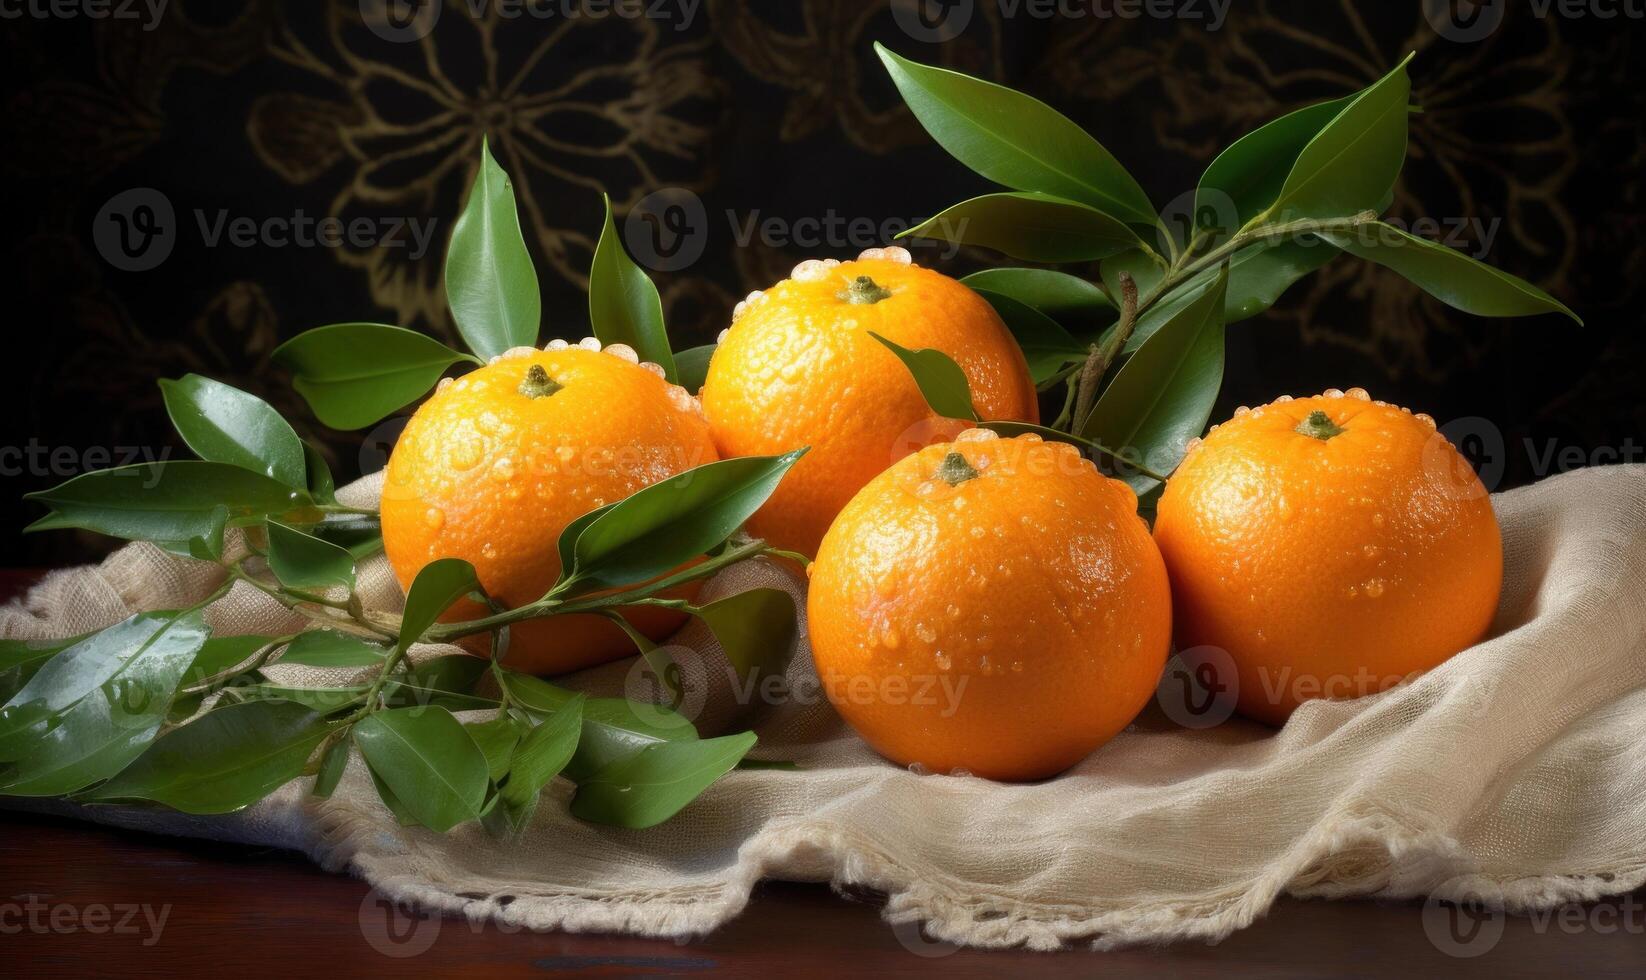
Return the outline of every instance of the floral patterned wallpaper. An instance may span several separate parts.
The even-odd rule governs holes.
[[[535,0],[426,0],[422,9],[407,0],[169,0],[155,17],[25,17],[4,22],[5,270],[13,351],[0,456],[8,530],[34,516],[14,498],[91,466],[177,451],[152,381],[195,370],[259,392],[325,445],[340,473],[378,466],[394,432],[327,433],[268,365],[271,349],[300,329],[350,318],[397,323],[456,340],[441,292],[441,253],[485,136],[514,181],[545,295],[545,337],[588,333],[583,287],[606,193],[638,258],[659,200],[689,202],[691,252],[653,262],[678,346],[707,342],[726,324],[733,302],[810,255],[848,255],[984,186],[932,144],[894,95],[871,43],[1031,91],[1089,129],[1133,169],[1161,207],[1188,190],[1220,147],[1272,116],[1364,85],[1415,50],[1410,158],[1392,212],[1551,290],[1587,318],[1583,329],[1552,319],[1486,322],[1454,312],[1373,266],[1340,259],[1295,287],[1271,313],[1231,330],[1227,407],[1325,387],[1358,385],[1462,424],[1457,436],[1509,485],[1612,456],[1646,462],[1646,409],[1639,394],[1646,109],[1639,58],[1646,25],[1538,14],[1535,5],[1508,0],[1501,24],[1478,41],[1446,29],[1433,0],[1170,0],[1176,17],[1125,16],[1108,0]],[[174,235],[160,261],[124,262],[94,230],[116,202],[135,198],[171,210]],[[94,554],[98,543],[62,535],[23,539],[6,534],[7,564],[48,564]],[[983,252],[927,250],[920,258],[960,274],[997,260]],[[966,12],[960,31],[927,30],[932,15]]]

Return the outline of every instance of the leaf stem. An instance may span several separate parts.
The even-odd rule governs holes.
[[[1121,271],[1119,277],[1122,301],[1119,319],[1115,328],[1104,343],[1094,344],[1080,374],[1071,428],[1076,431],[1083,431],[1093,410],[1099,385],[1113,358],[1123,346],[1133,330],[1139,308],[1139,300],[1136,282],[1128,272]]]

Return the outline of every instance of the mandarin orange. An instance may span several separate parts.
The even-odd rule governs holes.
[[[621,344],[604,349],[592,337],[576,347],[555,341],[548,350],[519,348],[442,387],[412,417],[394,449],[385,474],[381,511],[385,551],[402,585],[408,585],[422,567],[437,558],[456,557],[471,561],[488,596],[510,608],[536,600],[557,581],[561,568],[556,544],[563,527],[584,513],[719,456],[695,398],[665,380],[657,366],[639,364],[633,350]],[[593,616],[563,616],[514,625],[506,663],[514,669],[536,673],[560,673],[632,654],[634,646],[615,623]],[[670,609],[635,609],[629,619],[651,638],[662,638],[682,623],[682,614]],[[465,599],[448,612],[446,620],[471,619],[485,610]]]
[[[1372,399],[1355,388],[1240,411],[1193,448],[1170,480],[1159,502],[1155,536],[1171,575],[1178,647],[1194,658],[1232,660],[1234,677],[1218,678],[1243,714],[1278,725],[1310,698],[1350,698],[1379,691],[1438,664],[1482,638],[1495,616],[1502,576],[1502,542],[1488,493],[1466,461],[1426,417]]]
[[[1105,478],[1072,447],[1027,435],[1002,440],[987,430],[972,429],[953,442],[923,448],[874,478],[844,508],[825,537],[811,569],[808,612],[813,657],[826,694],[844,717],[881,755],[901,764],[1007,780],[1046,778],[1073,765],[1124,728],[1151,698],[1163,670],[1171,634],[1170,593],[1163,564],[1127,484]]]
[[[969,379],[975,410],[982,418],[1038,421],[1036,391],[1023,355],[1000,318],[982,297],[958,281],[911,263],[905,249],[872,249],[855,262],[812,261],[797,266],[789,278],[741,303],[712,358],[701,398],[722,456],[767,455],[811,447],[749,524],[752,532],[784,548],[812,555],[834,517],[859,489],[897,459],[926,444],[955,436],[966,424],[938,418],[930,409],[904,363],[869,334],[876,333],[908,349],[935,348],[954,358]]]

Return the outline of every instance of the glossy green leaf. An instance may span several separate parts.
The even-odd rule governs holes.
[[[306,474],[306,484],[310,497],[318,503],[336,503],[335,480],[323,455],[311,444],[305,441],[303,445]]]
[[[956,204],[917,226],[899,234],[899,238],[914,237],[989,248],[1026,262],[1064,263],[1097,260],[1140,245],[1138,235],[1121,220],[1085,204],[1031,191],[984,195]]]
[[[197,684],[247,662],[250,658],[273,642],[276,638],[263,635],[241,635],[237,636],[214,636],[207,639],[196,656],[189,669],[187,679],[189,684]]]
[[[159,382],[169,417],[187,445],[204,460],[240,466],[299,489],[307,489],[304,447],[289,423],[268,403],[247,392],[192,373],[178,380],[164,379]]]
[[[1468,313],[1492,317],[1515,317],[1558,312],[1582,324],[1580,318],[1567,306],[1531,283],[1481,262],[1457,250],[1379,222],[1348,232],[1323,235],[1342,250],[1394,270],[1449,306]]]
[[[355,582],[354,557],[343,548],[270,519],[266,523],[268,542],[268,562],[277,579],[287,587],[299,589],[321,589],[338,586],[353,590]]]
[[[291,701],[262,700],[219,707],[157,739],[132,765],[81,799],[96,801],[149,800],[191,814],[222,814],[244,809],[302,774],[307,759],[329,730],[319,713]]]
[[[1182,458],[1188,441],[1202,434],[1221,386],[1224,368],[1224,307],[1228,273],[1223,272],[1210,290],[1162,326],[1121,368],[1100,397],[1080,435],[1120,452],[1133,454],[1151,470],[1168,474]],[[1141,494],[1159,481],[1143,474],[1122,475]]]
[[[754,732],[697,741],[660,743],[646,748],[578,781],[578,788],[570,809],[574,816],[594,823],[636,829],[650,827],[668,819],[696,798],[716,780],[732,769],[757,742]]]
[[[609,197],[605,197],[605,224],[592,259],[588,288],[590,319],[595,336],[604,344],[623,343],[634,349],[642,360],[661,364],[669,381],[678,382],[679,374],[667,335],[660,295],[650,279],[625,251],[613,219]]]
[[[362,684],[320,687],[311,687],[261,682],[231,686],[228,690],[237,701],[277,700],[290,701],[301,704],[323,714],[330,714],[359,705],[363,700],[369,685]]]
[[[795,601],[786,591],[774,588],[755,588],[731,595],[700,607],[694,614],[709,626],[722,648],[728,661],[745,682],[770,674],[782,673],[788,663],[798,631]]]
[[[581,736],[584,695],[577,695],[542,723],[536,726],[521,739],[510,764],[508,779],[501,789],[504,802],[518,811],[532,804],[549,781],[562,772],[573,756]]]
[[[592,698],[584,702],[582,712],[582,733],[573,758],[566,768],[567,775],[574,780],[579,780],[651,745],[665,742],[697,740],[698,732],[686,718],[663,706],[633,703],[621,698]],[[505,671],[505,683],[516,702],[533,715],[548,717],[563,709],[578,695],[535,677]]]
[[[33,531],[80,527],[119,538],[160,542],[187,542],[195,538],[220,540],[224,518],[233,520],[288,510],[307,501],[306,495],[270,478],[230,464],[187,460],[137,464],[82,474],[53,489],[27,494],[26,498],[46,505],[53,511],[27,528]]]
[[[280,655],[279,662],[283,664],[328,668],[342,668],[381,665],[386,655],[384,648],[359,637],[333,630],[321,628],[308,631],[297,636]]]
[[[306,526],[306,533],[336,545],[348,551],[357,561],[369,555],[382,550],[381,526],[380,519],[375,515],[329,514],[320,523]]]
[[[351,735],[372,771],[384,782],[407,812],[421,824],[441,833],[478,816],[488,785],[488,761],[479,746],[451,713],[437,706],[378,711],[357,722]]]
[[[351,744],[347,739],[340,739],[332,744],[325,752],[315,776],[315,780],[311,790],[312,795],[323,799],[331,796],[346,770]]]
[[[1247,134],[1226,148],[1204,172],[1199,184],[1196,203],[1197,215],[1208,211],[1215,215],[1232,208],[1236,227],[1259,214],[1275,202],[1287,177],[1303,150],[1356,96],[1349,96],[1308,106],[1282,116]]]
[[[32,640],[12,639],[0,640],[0,703],[10,700],[47,661],[85,638],[85,636],[53,640]]]
[[[709,366],[717,346],[715,343],[687,349],[675,355],[678,383],[688,391],[694,394],[699,393],[705,381]]]
[[[886,347],[905,364],[930,408],[939,415],[948,418],[976,421],[978,417],[972,402],[968,380],[963,371],[955,361],[942,351],[930,348],[911,350],[871,331],[869,335]]]
[[[980,271],[960,280],[981,293],[1006,296],[1031,307],[1071,329],[1091,329],[1113,320],[1115,311],[1107,296],[1094,283],[1066,273],[1039,269],[1002,267]]]
[[[464,726],[481,750],[487,761],[489,778],[499,782],[507,772],[515,750],[527,730],[526,725],[507,714],[501,714],[495,718],[487,721],[466,723]]]
[[[1081,344],[1057,322],[1037,309],[1009,296],[978,288],[979,294],[985,298],[1001,317],[1022,349],[1034,381],[1039,385],[1053,378],[1068,365],[1081,361],[1089,355],[1089,348]]]
[[[399,798],[379,774],[368,765],[367,769],[379,797],[391,814],[401,826],[418,826],[420,822],[417,817]]]
[[[1254,244],[1235,253],[1229,261],[1229,279],[1226,290],[1225,324],[1250,318],[1272,307],[1289,287],[1340,254],[1337,249],[1311,236],[1282,242]],[[1140,317],[1125,347],[1127,354],[1137,350],[1163,325],[1204,294],[1219,279],[1220,267],[1202,271],[1180,285]]]
[[[473,566],[463,559],[446,558],[429,563],[420,570],[408,589],[398,643],[401,650],[407,649],[414,643],[420,641],[423,635],[445,610],[462,597],[479,588],[479,582]]]
[[[1152,228],[1158,217],[1139,184],[1101,144],[1061,114],[1035,98],[980,79],[903,59],[877,43],[874,47],[906,102],[930,135],[956,159],[984,177],[1015,190],[1040,192],[1085,203],[1133,224]]]
[[[334,429],[351,430],[369,426],[426,394],[452,364],[465,360],[478,361],[420,333],[394,326],[370,323],[340,323],[307,330],[276,348],[271,358],[293,374],[293,388],[303,397],[322,423]]]
[[[488,660],[465,654],[458,654],[432,658],[416,665],[404,675],[395,677],[385,685],[384,694],[386,702],[394,706],[436,705],[455,711],[473,710],[494,707],[496,701],[473,694],[478,681],[488,668]]]
[[[573,577],[586,589],[629,585],[651,579],[722,544],[764,503],[787,471],[806,451],[802,449],[778,457],[737,457],[702,465],[636,492],[584,525],[569,548],[562,543],[561,554],[573,554]]]
[[[172,614],[140,614],[89,637],[47,661],[0,711],[0,761],[13,763],[0,777],[0,792],[20,796],[52,796],[70,793],[117,773],[142,753],[162,725],[180,682],[209,634],[198,612],[174,618]]]
[[[1407,154],[1409,82],[1406,68],[1410,55],[1395,69],[1355,97],[1305,145],[1285,179],[1271,210],[1273,220],[1344,218],[1381,205],[1396,182]]]
[[[152,542],[164,550],[181,557],[212,561],[218,561],[223,553],[226,531],[229,521],[229,509],[223,505],[218,505],[205,515],[203,531],[184,540],[156,540]]]
[[[483,138],[480,164],[463,210],[454,226],[446,258],[444,277],[448,303],[459,331],[469,348],[483,359],[490,359],[518,346],[536,346],[540,326],[541,300],[537,276],[521,230],[512,183],[489,151],[489,145]]]

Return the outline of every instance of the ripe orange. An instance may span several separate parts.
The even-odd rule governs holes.
[[[813,657],[826,693],[843,716],[877,751],[898,763],[1009,780],[1041,779],[1070,767],[1124,728],[1153,695],[1164,667],[1172,627],[1166,571],[1128,485],[1103,477],[1071,447],[1026,435],[1006,440],[973,428],[950,444],[932,445],[898,462],[864,487],[835,519],[811,568],[808,613]]]
[[[427,562],[452,556],[472,562],[488,595],[510,608],[536,600],[557,580],[561,570],[556,544],[563,527],[582,514],[695,466],[718,459],[706,422],[693,397],[665,381],[654,365],[639,365],[632,349],[618,344],[604,350],[591,338],[575,347],[556,341],[545,351],[521,347],[442,387],[413,415],[394,449],[385,474],[381,510],[384,550],[404,587]],[[534,673],[559,673],[629,655],[634,648],[615,623],[593,616],[566,616],[512,626],[507,665]],[[665,636],[683,620],[674,610],[646,609],[632,612],[630,620],[653,639]],[[466,599],[448,611],[447,620],[474,618],[485,610]]]
[[[942,420],[930,410],[908,370],[898,357],[868,334],[872,331],[908,349],[935,348],[954,358],[969,379],[975,410],[985,419],[1039,420],[1035,390],[1023,354],[992,307],[968,287],[946,276],[910,263],[905,249],[872,249],[857,261],[811,260],[796,267],[789,278],[741,303],[710,364],[701,399],[722,456],[769,455],[811,446],[749,525],[752,532],[781,547],[813,555],[832,519],[860,488],[897,459],[926,444],[952,437],[967,424]]]
[[[1371,694],[1436,665],[1482,638],[1496,611],[1502,574],[1500,535],[1487,490],[1429,418],[1376,401],[1356,389],[1242,410],[1189,452],[1159,501],[1155,535],[1171,575],[1179,649],[1232,660],[1235,676],[1217,681],[1233,688],[1239,711],[1278,725],[1305,699]]]

